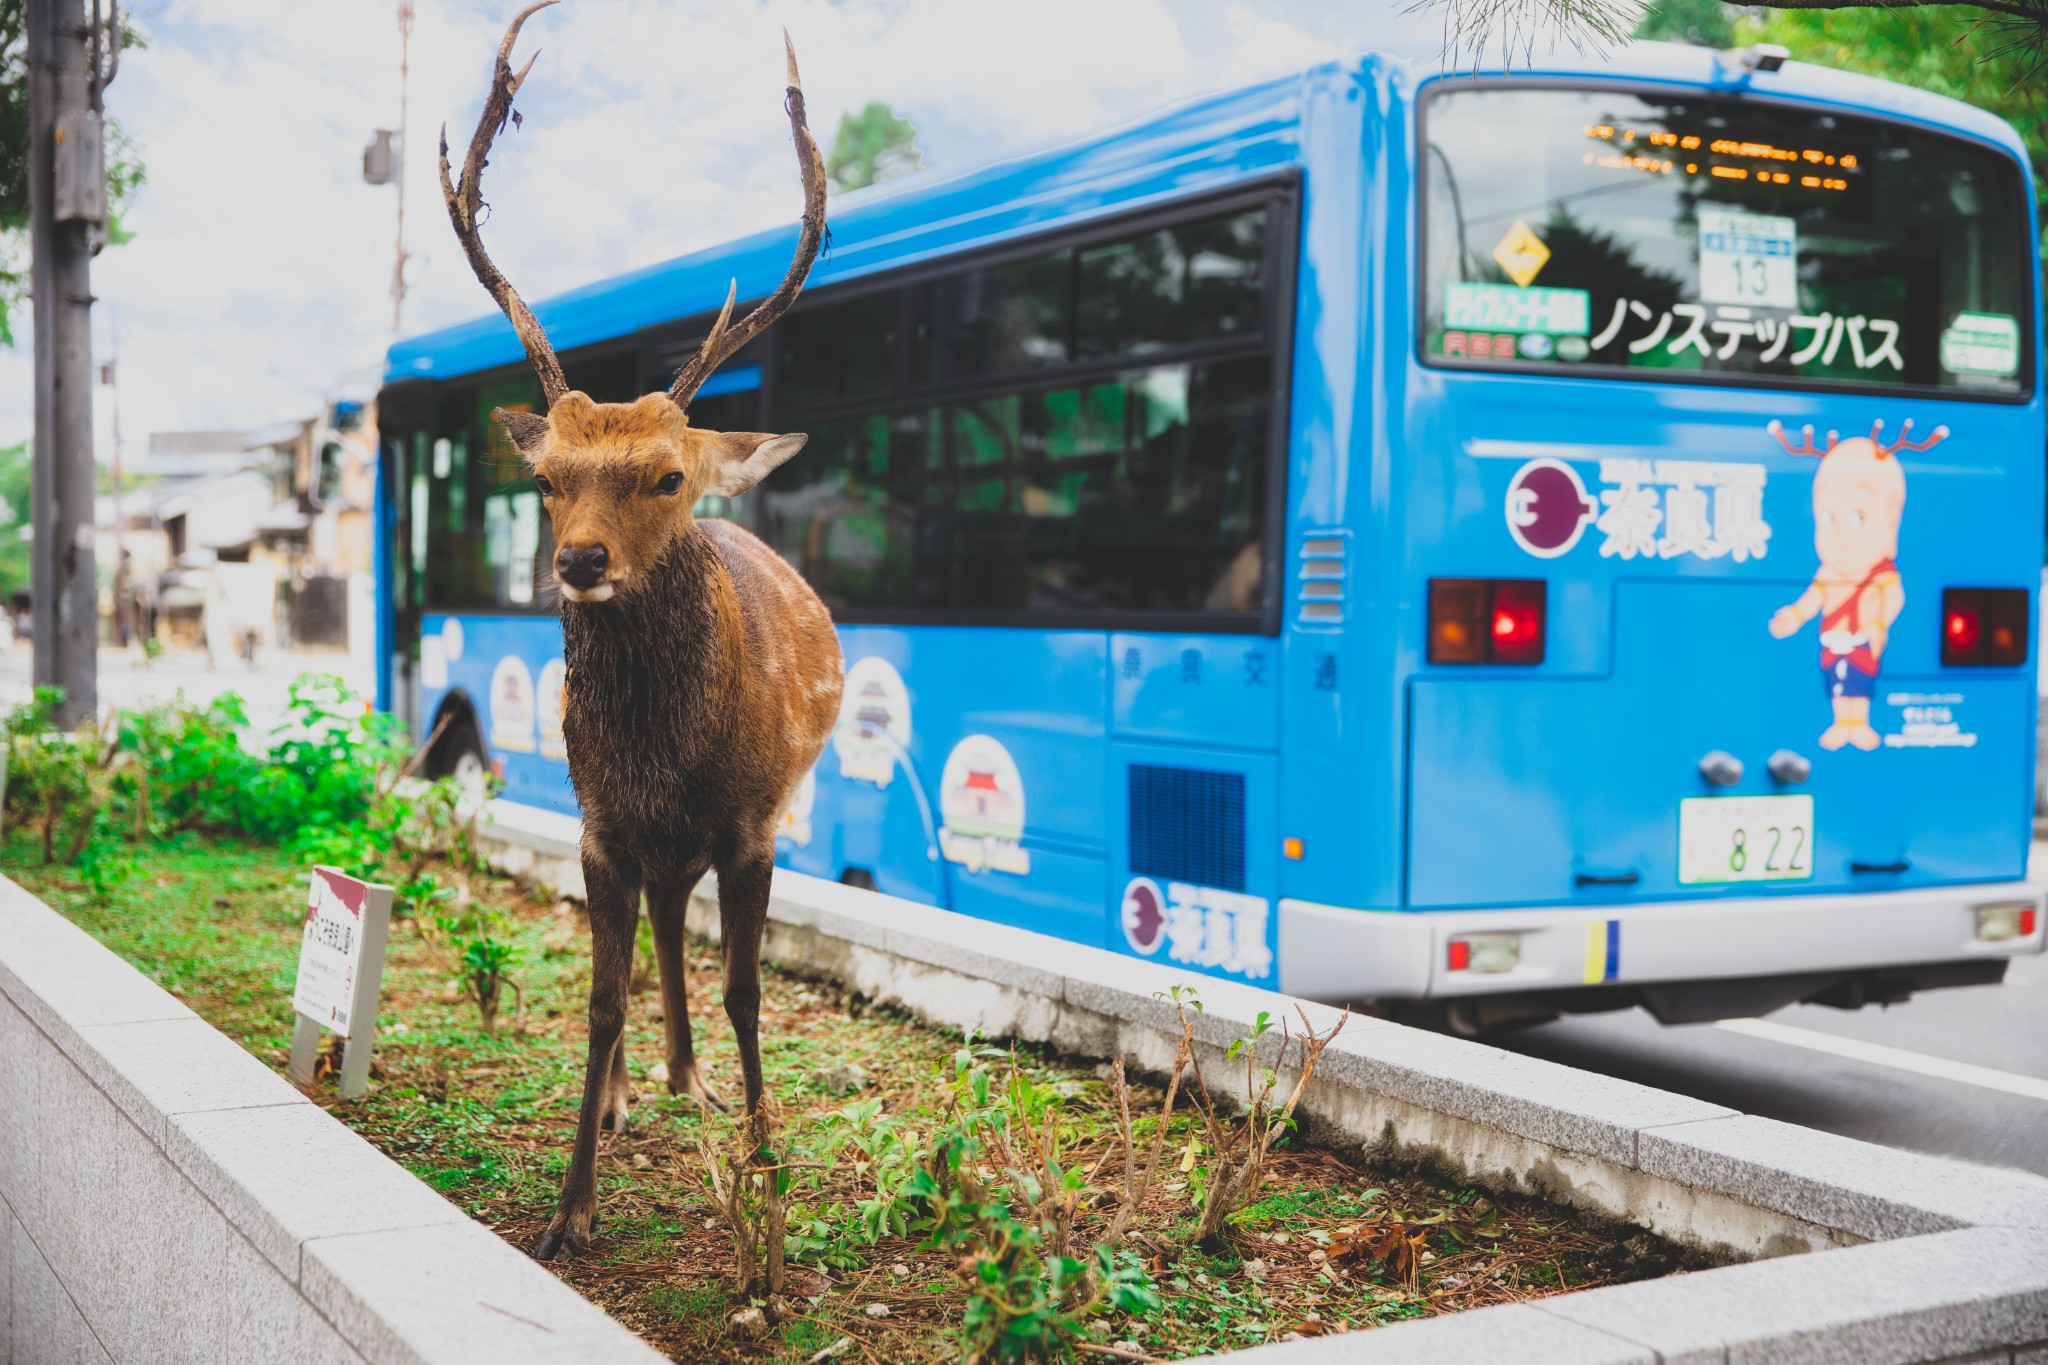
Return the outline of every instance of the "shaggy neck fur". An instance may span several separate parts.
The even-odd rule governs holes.
[[[565,706],[564,731],[571,777],[588,824],[594,821],[608,834],[621,835],[650,861],[666,861],[637,834],[665,831],[664,846],[691,839],[697,811],[715,811],[717,789],[724,787],[719,757],[730,751],[741,707],[744,624],[731,579],[708,537],[692,527],[675,537],[663,557],[630,592],[606,602],[561,604],[570,705]]]

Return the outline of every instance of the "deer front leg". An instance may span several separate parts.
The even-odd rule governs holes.
[[[772,842],[765,850],[743,851],[719,868],[721,937],[724,971],[724,1006],[735,1033],[743,1071],[745,1109],[748,1116],[758,1115],[764,1089],[759,1055],[760,947],[765,927],[773,868]]]
[[[668,1088],[671,1094],[690,1094],[703,1106],[727,1113],[730,1107],[705,1083],[696,1063],[688,1009],[684,945],[685,913],[700,873],[672,884],[650,887],[647,902],[653,930],[664,1009],[667,1044]]]
[[[576,1255],[587,1248],[594,1214],[596,1191],[595,1167],[600,1119],[611,1102],[613,1070],[621,1045],[638,909],[637,874],[628,875],[601,857],[586,851],[583,862],[588,897],[593,959],[586,1080],[572,1156],[556,1215],[533,1249],[537,1260]]]

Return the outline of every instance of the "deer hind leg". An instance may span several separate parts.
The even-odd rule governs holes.
[[[766,921],[773,867],[773,842],[764,848],[743,849],[719,867],[721,938],[724,968],[724,1006],[735,1033],[742,1066],[746,1114],[758,1115],[763,1092],[758,1033],[760,990],[760,948]]]
[[[606,1131],[624,1132],[630,1123],[630,1106],[637,1101],[627,1070],[623,1039],[625,1031],[622,1024],[619,1041],[613,1045],[603,1101],[600,1111],[600,1128]]]
[[[695,1060],[691,1022],[688,1011],[684,943],[685,913],[700,873],[668,885],[649,888],[648,903],[658,963],[667,1039],[666,1063],[669,1074],[667,1085],[671,1094],[689,1094],[705,1107],[729,1113],[729,1106],[705,1082]]]
[[[609,1103],[613,1073],[620,1054],[638,911],[638,873],[616,868],[601,857],[587,853],[583,859],[590,915],[593,961],[586,1081],[572,1155],[556,1214],[533,1250],[538,1260],[577,1255],[587,1248],[595,1211],[596,1189],[595,1168],[601,1116]]]

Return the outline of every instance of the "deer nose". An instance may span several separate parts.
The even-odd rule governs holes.
[[[556,572],[559,579],[570,586],[582,589],[596,588],[603,580],[609,563],[608,550],[600,544],[561,547],[556,557]]]

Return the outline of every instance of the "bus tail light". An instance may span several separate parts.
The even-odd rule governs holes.
[[[2030,938],[2034,934],[2038,920],[2038,911],[2034,905],[2024,902],[1982,905],[1975,908],[1976,937],[1979,941],[1994,942]]]
[[[1520,935],[1511,933],[1471,934],[1448,940],[1446,964],[1448,970],[1484,974],[1506,973],[1520,966]]]
[[[1429,581],[1428,661],[1433,664],[1487,663],[1506,664],[1538,664],[1544,660],[1546,625],[1546,581],[1538,579],[1433,579]]]
[[[1943,593],[1941,660],[1945,666],[2014,666],[2026,663],[2029,654],[2028,633],[2029,595],[2026,589],[1973,588],[1948,588]]]

